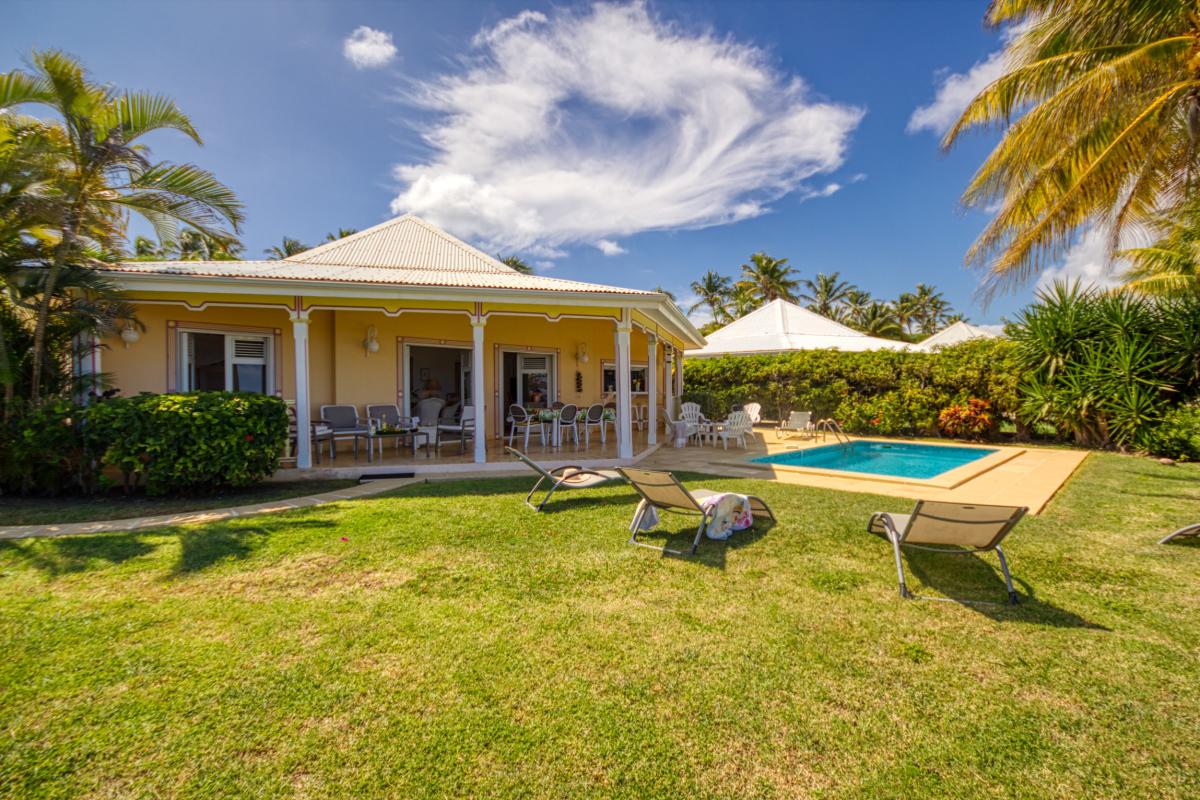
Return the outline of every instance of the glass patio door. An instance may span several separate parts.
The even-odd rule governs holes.
[[[517,362],[517,385],[519,402],[527,408],[547,408],[551,404],[553,393],[553,357],[548,355],[519,354]]]

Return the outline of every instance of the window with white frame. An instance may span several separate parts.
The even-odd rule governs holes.
[[[179,332],[179,385],[182,391],[241,391],[268,394],[273,392],[273,356],[272,337],[249,334],[183,330]]]
[[[633,364],[630,369],[631,391],[632,395],[642,395],[647,394],[648,383],[647,378],[647,364]],[[617,373],[615,363],[606,362],[602,365],[603,371],[602,379],[603,393],[616,393],[616,379]]]

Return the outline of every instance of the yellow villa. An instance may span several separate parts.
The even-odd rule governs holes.
[[[136,261],[113,266],[109,274],[135,306],[144,330],[122,330],[81,365],[81,372],[107,373],[123,394],[201,390],[247,390],[273,394],[294,405],[297,422],[296,467],[311,468],[310,420],[319,418],[323,404],[351,404],[365,417],[367,404],[395,404],[405,416],[415,414],[419,399],[438,395],[472,408],[484,435],[474,436],[471,462],[502,458],[497,442],[507,431],[509,406],[548,407],[557,401],[581,406],[607,401],[616,403],[616,459],[629,459],[656,442],[660,409],[671,410],[682,389],[682,351],[704,345],[704,339],[673,303],[660,293],[522,274],[411,214],[278,261]]]

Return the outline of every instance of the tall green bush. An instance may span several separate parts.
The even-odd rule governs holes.
[[[188,394],[157,395],[147,394],[101,402],[88,409],[87,420],[91,435],[98,442],[104,464],[120,469],[128,483],[143,480],[148,494],[185,493],[250,485],[273,473],[287,438],[288,423],[285,405],[277,398],[251,393],[201,392]]]
[[[1026,424],[1048,423],[1083,446],[1151,449],[1155,428],[1170,408],[1194,395],[1200,383],[1200,299],[1188,298],[1165,302],[1119,293],[1080,288],[1078,284],[1059,283],[1039,294],[1036,302],[1022,311],[1010,329],[1022,375],[1018,416]]]
[[[72,490],[90,491],[95,484],[95,463],[85,436],[84,409],[70,402],[55,397],[36,405],[16,400],[0,420],[0,492],[25,494],[36,493],[53,495]]]
[[[730,356],[712,359],[692,359],[685,362],[686,398],[700,402],[707,416],[722,416],[733,404],[757,401],[763,405],[765,415],[783,419],[793,410],[812,410],[817,418],[833,417],[851,432],[895,435],[936,434],[938,414],[951,403],[965,403],[972,397],[987,398],[998,417],[1010,417],[1017,411],[1019,371],[1012,343],[1003,339],[979,339],[944,349],[936,353],[885,351],[853,352],[818,350],[759,356]]]

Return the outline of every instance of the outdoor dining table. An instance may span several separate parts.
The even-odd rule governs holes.
[[[540,409],[530,410],[530,414],[536,414],[539,421],[550,424],[551,428],[551,446],[555,448],[561,447],[561,440],[562,436],[560,420],[561,416],[558,410]],[[582,422],[582,413],[576,417],[576,425]],[[610,422],[615,420],[605,417],[605,422]]]

